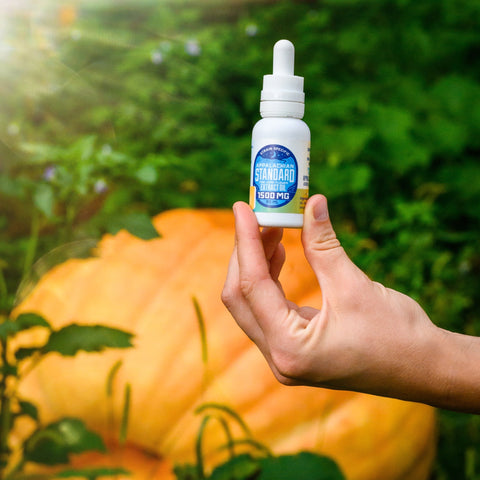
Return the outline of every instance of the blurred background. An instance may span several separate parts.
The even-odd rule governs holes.
[[[305,77],[306,107],[305,119],[312,131],[311,192],[328,196],[335,229],[351,258],[374,279],[416,298],[437,325],[453,330],[480,336],[480,2],[476,0],[316,0],[305,1],[223,0],[0,0],[0,290],[10,302],[20,281],[36,259],[60,244],[126,228],[148,235],[148,218],[164,210],[179,207],[229,208],[234,201],[248,198],[251,129],[259,118],[259,99],[263,75],[271,72],[273,43],[286,37],[296,45],[296,74]],[[433,479],[480,479],[480,417],[440,411],[438,457]]]

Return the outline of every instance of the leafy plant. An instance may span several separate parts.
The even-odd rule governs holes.
[[[0,326],[1,359],[0,370],[0,479],[9,480],[26,478],[22,474],[25,463],[32,462],[47,465],[68,464],[70,455],[91,450],[105,451],[105,446],[101,437],[87,428],[81,420],[73,418],[64,418],[46,425],[42,424],[36,406],[32,401],[21,398],[18,394],[17,389],[22,377],[47,355],[54,353],[71,356],[76,354],[80,351],[99,352],[107,348],[127,348],[131,346],[131,334],[121,330],[103,326],[68,325],[55,331],[44,318],[34,313],[26,313],[14,318],[2,315]],[[9,461],[12,451],[9,441],[17,419],[28,416],[36,424],[33,432],[21,443],[21,457],[12,465]],[[19,346],[15,342],[17,335],[35,328],[40,328],[46,331],[46,340],[42,345],[30,347]],[[92,478],[123,472],[123,469],[106,469],[95,472],[76,472],[77,477]],[[64,471],[57,474],[61,479],[69,475]]]
[[[0,92],[3,98],[0,119],[0,268],[5,274],[4,284],[11,292],[36,256],[63,242],[63,238],[78,239],[117,229],[117,219],[145,217],[173,207],[230,207],[233,201],[248,198],[250,134],[257,115],[262,75],[271,71],[271,47],[281,34],[296,45],[296,72],[304,76],[307,99],[305,119],[312,130],[311,191],[328,195],[336,229],[349,254],[371,277],[418,299],[435,322],[450,329],[479,336],[480,248],[478,232],[480,223],[479,154],[479,36],[480,3],[476,0],[377,0],[339,0],[227,2],[149,1],[136,2],[43,2],[41,16],[33,8],[8,20],[15,23],[1,49]],[[473,480],[472,471],[480,471],[480,458],[465,453],[477,449],[479,428],[471,418],[441,412],[437,477]],[[452,433],[462,440],[450,441]]]
[[[25,471],[25,467],[30,463],[52,466],[68,464],[71,455],[93,450],[105,452],[106,447],[101,437],[96,433],[88,429],[81,419],[65,417],[48,424],[42,422],[34,399],[25,399],[19,393],[19,386],[22,380],[26,376],[48,355],[57,354],[64,356],[74,356],[81,352],[100,352],[110,348],[131,348],[132,334],[126,331],[102,325],[80,325],[73,323],[57,329],[52,328],[48,320],[34,312],[16,314],[11,302],[4,276],[0,270],[0,452],[0,480],[19,480],[31,478]],[[66,245],[41,258],[28,273],[20,284],[15,300],[20,301],[47,270],[74,253],[83,256],[94,244],[91,240],[80,245]],[[35,474],[34,479],[81,477],[93,480],[98,478],[127,472],[121,468],[108,468],[93,469],[66,469],[43,475]],[[12,440],[17,422],[26,417],[34,424],[27,438],[21,439],[21,444],[13,449]],[[43,332],[43,341],[28,344],[29,333],[34,330]],[[129,402],[125,401],[125,411],[123,424],[126,428]]]
[[[332,459],[310,452],[302,452],[292,455],[273,456],[267,447],[256,441],[253,437],[247,425],[235,411],[224,405],[211,403],[202,405],[197,409],[196,414],[204,414],[197,438],[196,451],[196,464],[177,465],[174,469],[177,480],[344,480],[345,478],[337,465]],[[220,451],[224,449],[229,451],[229,459],[223,463],[215,467],[209,475],[205,472],[202,444],[206,426],[212,420],[218,421],[225,432],[226,444],[219,447]],[[228,420],[232,420],[239,425],[245,437],[234,439]],[[250,452],[244,452],[245,447],[250,448]],[[237,453],[239,446],[243,450]]]

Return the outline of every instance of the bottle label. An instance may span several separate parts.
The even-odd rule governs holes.
[[[307,160],[307,172],[299,171],[299,164],[293,152],[285,146],[277,144],[269,144],[261,147],[252,159],[252,164],[250,196],[250,206],[257,212],[302,213],[308,196],[308,157]],[[305,156],[309,156],[309,152],[304,152]]]
[[[270,208],[279,208],[289,203],[294,197],[297,189],[298,171],[298,166],[296,158],[289,149],[280,145],[272,144],[264,147],[258,152],[254,160],[253,179],[253,184],[256,194],[256,202],[265,207]]]

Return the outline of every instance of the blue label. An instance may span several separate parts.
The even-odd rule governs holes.
[[[280,145],[272,144],[264,147],[257,153],[254,163],[253,172],[253,184],[255,188],[255,193],[256,201],[264,207],[273,208],[281,207],[289,203],[294,197],[297,190],[298,170],[298,165],[295,157],[289,149]]]

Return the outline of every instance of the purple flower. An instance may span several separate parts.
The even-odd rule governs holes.
[[[94,187],[94,189],[95,193],[100,194],[104,193],[108,191],[108,186],[105,180],[103,179],[99,179],[95,182]]]
[[[56,166],[51,165],[53,166],[48,166],[44,171],[42,177],[43,179],[47,181],[53,181],[56,175]]]
[[[193,56],[199,56],[201,53],[201,47],[198,41],[194,39],[190,39],[192,40],[188,40],[185,44],[185,50],[188,55]]]

